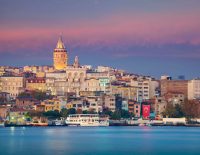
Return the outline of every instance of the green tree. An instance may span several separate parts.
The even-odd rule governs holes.
[[[184,117],[184,113],[183,108],[181,105],[177,104],[175,106],[175,112],[174,117],[177,118]]]
[[[89,110],[86,110],[82,111],[82,114],[97,114],[96,110],[95,112],[94,109],[92,109],[88,111]]]
[[[172,103],[168,103],[165,110],[162,114],[164,117],[177,118],[184,117],[184,113],[183,108],[182,106],[178,104],[174,105]]]
[[[84,114],[88,114],[88,111],[87,110],[83,110],[82,113]]]
[[[42,101],[46,99],[52,99],[52,96],[51,95],[47,95],[46,92],[39,91],[37,90],[38,91],[33,91],[32,93],[32,97],[40,101]]]
[[[65,108],[61,109],[60,114],[61,117],[68,117],[68,115],[72,114],[76,114],[77,113],[76,109],[72,108],[68,109]]]
[[[107,115],[111,117],[113,113],[112,111],[107,108],[106,108],[104,109],[103,109],[102,113],[103,115]]]
[[[4,104],[6,102],[6,98],[1,96],[0,97],[0,104]]]
[[[166,107],[166,108],[162,114],[164,117],[173,117],[173,115],[175,112],[175,107],[174,109],[173,104],[169,103],[168,103]]]
[[[134,118],[135,116],[135,114],[134,113],[130,113],[130,118]]]
[[[61,117],[61,116],[58,110],[53,110],[55,111],[48,111],[43,113],[43,115],[49,118],[57,118]]]
[[[68,114],[76,114],[76,109],[75,108],[72,108],[68,109]]]
[[[64,109],[61,109],[60,115],[63,117],[67,117],[68,115],[68,110],[66,108],[62,108]]]
[[[31,97],[31,94],[26,92],[23,92],[19,94],[18,97]]]
[[[131,116],[131,115],[127,110],[123,110],[122,108],[121,113],[121,117],[124,118],[130,118]]]
[[[91,109],[87,112],[90,114],[97,114],[97,112],[93,109]]]
[[[111,119],[116,120],[120,120],[121,118],[121,112],[118,110],[117,110],[111,115]]]
[[[37,117],[42,117],[43,116],[43,112],[34,111],[30,111],[25,115],[28,117],[32,117],[30,118]]]

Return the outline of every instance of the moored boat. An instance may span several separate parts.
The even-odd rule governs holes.
[[[32,122],[28,125],[33,126],[48,126],[48,123],[44,122]]]
[[[5,125],[5,123],[4,122],[0,122],[0,127],[4,127]]]
[[[143,127],[141,126],[145,126],[147,125],[140,123],[142,124],[137,125],[140,126]]]
[[[65,123],[63,119],[57,119],[53,121],[54,123],[54,125],[58,126],[62,126],[66,124],[63,123]]]
[[[65,121],[66,125],[71,126],[109,126],[109,121],[108,117],[102,117],[97,114],[72,114],[74,115],[69,115]]]

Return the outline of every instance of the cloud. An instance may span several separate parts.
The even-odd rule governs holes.
[[[130,12],[115,14],[110,15],[106,17],[102,17],[96,20],[77,20],[71,21],[72,23],[68,24],[68,21],[62,21],[62,24],[58,24],[54,23],[40,26],[32,23],[28,24],[22,22],[21,25],[25,24],[27,26],[22,26],[12,27],[4,25],[0,27],[0,52],[11,51],[13,52],[22,50],[23,51],[28,50],[36,52],[40,52],[44,49],[49,49],[54,48],[59,34],[62,32],[64,40],[68,47],[73,49],[82,48],[86,50],[89,49],[94,51],[100,51],[101,48],[107,48],[106,50],[114,53],[119,56],[127,56],[136,54],[143,55],[148,55],[148,49],[153,49],[152,46],[158,50],[151,54],[159,55],[163,54],[161,50],[167,50],[163,48],[161,48],[159,52],[159,47],[168,47],[173,48],[166,54],[177,55],[175,56],[185,54],[185,56],[191,55],[195,56],[199,56],[199,52],[194,47],[200,45],[200,23],[198,15],[196,12],[183,12],[175,13],[164,12],[163,14],[153,13],[134,14]],[[186,44],[191,46],[183,51],[185,52],[175,54],[171,52],[174,50],[179,51],[178,47],[184,46]],[[190,49],[195,50],[195,52],[186,54]],[[139,54],[136,50],[140,51]]]

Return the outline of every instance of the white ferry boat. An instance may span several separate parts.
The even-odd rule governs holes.
[[[62,118],[60,119],[58,119],[54,120],[54,124],[57,126],[63,126],[65,122],[66,121]]]
[[[101,117],[97,114],[71,114],[73,115],[69,115],[65,121],[66,124],[70,126],[109,126],[109,121],[108,117]]]

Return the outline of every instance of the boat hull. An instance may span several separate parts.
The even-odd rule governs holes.
[[[30,123],[30,126],[48,126],[48,123]]]
[[[83,126],[87,127],[85,126],[91,127],[89,126],[93,127],[91,126],[96,127],[100,126],[99,127],[109,126],[109,123],[107,122],[103,123],[95,122],[96,123],[93,122],[89,123],[91,122],[82,123],[84,122],[76,123],[71,123],[66,121],[66,125],[71,126]]]
[[[71,114],[73,115],[69,115],[65,121],[66,125],[70,126],[74,125],[72,126],[85,126],[92,127],[105,126],[109,126],[109,121],[108,117],[101,117],[97,114]]]

